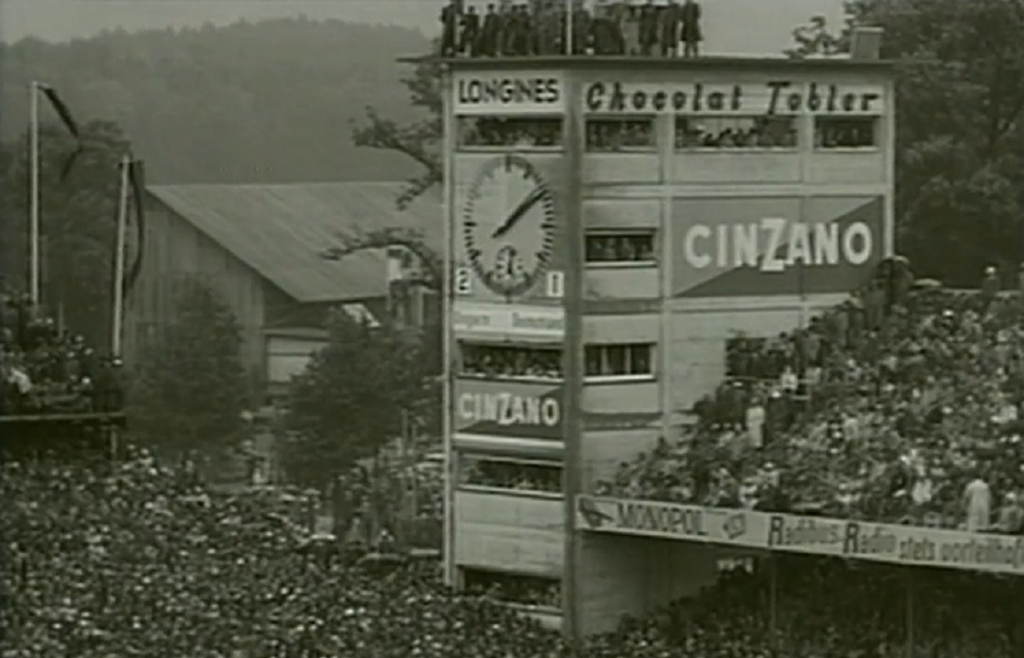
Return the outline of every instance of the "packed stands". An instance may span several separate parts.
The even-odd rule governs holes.
[[[439,17],[442,29],[441,54],[450,57],[509,57],[563,54],[586,55],[615,55],[657,57],[697,56],[703,38],[700,4],[691,0],[642,4],[624,1],[590,3],[576,0],[570,18],[563,0],[533,0],[521,3],[478,3],[461,0],[454,0],[444,7]]]
[[[765,339],[738,337],[728,345],[728,380],[695,408],[699,421],[677,445],[663,442],[654,451],[622,466],[614,481],[601,484],[600,493],[622,497],[882,521],[1015,534],[1024,533],[1024,327],[1017,298],[924,287],[891,305],[871,289],[796,331]]]
[[[461,346],[462,358],[460,376],[485,378],[516,379],[551,379],[556,380],[561,378],[561,350],[553,348],[549,348],[466,343]]]
[[[922,569],[912,570],[784,555],[774,563],[755,560],[723,572],[718,583],[695,599],[680,601],[642,620],[627,620],[620,631],[568,646],[555,634],[491,601],[495,598],[553,604],[558,590],[523,588],[523,583],[477,582],[482,594],[456,596],[438,585],[437,563],[349,554],[311,538],[300,523],[302,496],[247,492],[217,493],[141,454],[121,464],[5,463],[0,484],[7,507],[0,523],[8,544],[2,583],[11,596],[0,614],[3,655],[15,658],[111,657],[352,658],[622,658],[804,658],[811,656],[904,657],[908,643],[920,655],[948,658],[1018,658],[1024,646],[1021,578],[995,578]]]
[[[513,490],[538,493],[560,494],[563,490],[562,481],[562,468],[559,464],[527,460],[480,457],[465,454],[460,460],[461,473],[459,484],[463,486]]]
[[[34,415],[75,414],[120,411],[122,406],[121,391],[120,363],[100,358],[85,342],[82,336],[58,327],[54,319],[37,314],[28,296],[4,288],[0,302],[3,323],[2,338],[2,406],[0,412],[4,417]]]

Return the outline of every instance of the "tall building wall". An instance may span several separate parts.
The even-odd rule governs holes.
[[[637,612],[713,581],[717,549],[667,547],[650,540],[579,536],[565,517],[564,486],[588,492],[640,452],[681,433],[695,402],[723,381],[727,340],[734,335],[770,336],[796,328],[864,283],[892,246],[893,101],[887,68],[865,63],[725,60],[552,59],[512,68],[512,60],[457,63],[450,77],[448,116],[449,205],[453,269],[451,376],[453,479],[450,566],[512,571],[563,580],[574,591],[564,602],[577,630],[604,630],[621,612]],[[583,362],[573,378],[550,372],[466,372],[476,348],[534,354],[582,347]],[[560,469],[565,481],[559,491],[532,492],[528,487],[467,485],[464,464],[488,459]],[[552,547],[569,542],[561,557]]]

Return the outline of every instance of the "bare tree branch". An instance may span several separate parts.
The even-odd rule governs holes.
[[[340,244],[324,251],[322,257],[333,260],[338,260],[348,255],[362,251],[398,247],[404,248],[416,257],[422,270],[422,274],[406,282],[411,285],[418,285],[438,292],[443,288],[444,274],[444,265],[443,256],[426,245],[420,232],[414,229],[398,228],[386,228],[352,236],[338,233]]]

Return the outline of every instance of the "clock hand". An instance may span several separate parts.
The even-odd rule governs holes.
[[[536,188],[520,202],[500,227],[494,231],[491,237],[497,239],[508,233],[515,224],[544,196],[545,191],[541,188]]]

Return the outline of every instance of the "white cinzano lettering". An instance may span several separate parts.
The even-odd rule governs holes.
[[[502,426],[529,425],[539,425],[554,428],[560,421],[560,408],[558,400],[554,398],[543,398],[532,396],[518,396],[505,392],[501,393],[464,393],[459,397],[458,406],[460,417],[467,422],[479,421],[492,422]]]
[[[704,269],[714,264],[719,267],[752,267],[768,273],[781,272],[793,266],[831,266],[843,264],[860,266],[870,262],[874,249],[874,236],[870,227],[862,222],[856,222],[844,227],[831,223],[810,224],[778,218],[765,218],[757,222],[711,227],[699,224],[691,226],[683,236],[683,256],[688,265],[696,269]]]
[[[696,250],[695,243],[698,238],[705,240],[711,238],[712,232],[709,227],[701,225],[694,225],[688,231],[684,239],[684,254],[687,261],[694,268],[701,269],[706,267],[711,264],[712,258],[705,253],[698,254]]]

